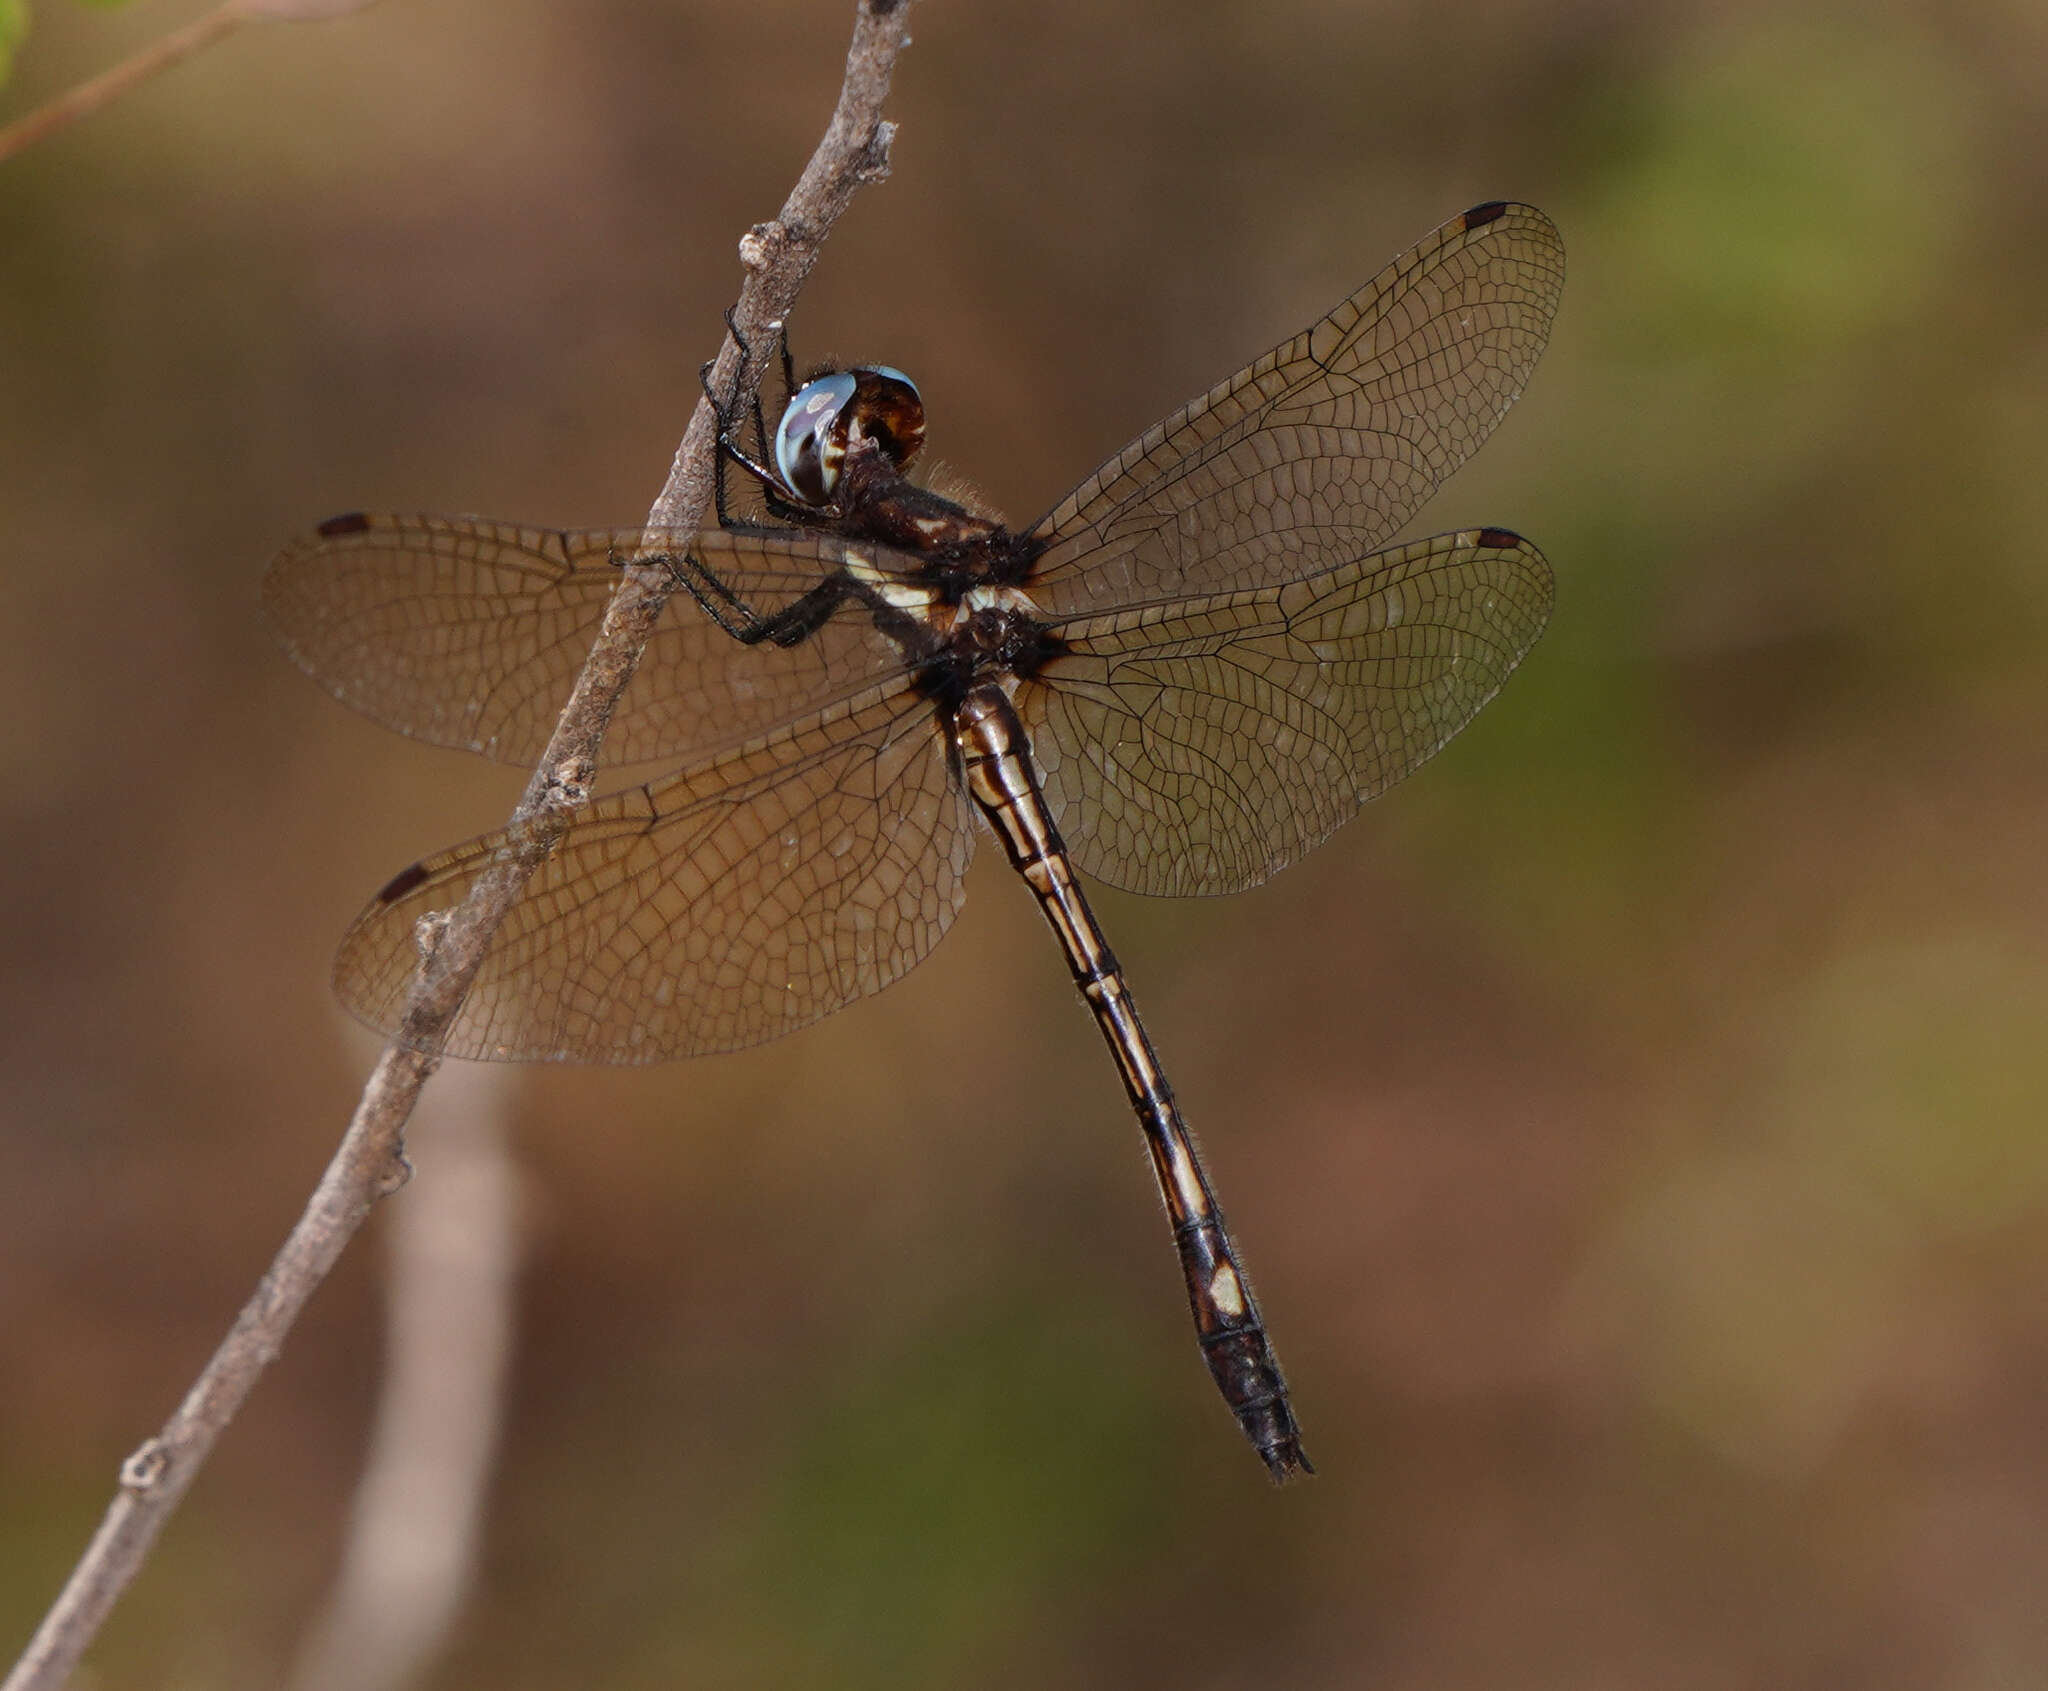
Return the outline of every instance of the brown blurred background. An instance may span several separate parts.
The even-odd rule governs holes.
[[[2038,0],[1817,5],[927,0],[898,78],[894,180],[863,195],[829,246],[794,325],[799,355],[883,358],[923,384],[937,455],[1028,520],[1130,435],[1316,315],[1448,214],[1490,196],[1533,199],[1563,227],[1573,267],[1554,341],[1524,401],[1420,525],[1509,524],[1543,544],[1559,573],[1558,615],[1524,672],[1446,755],[1268,888],[1225,902],[1099,901],[1245,1242],[1323,1477],[1276,1495],[1217,1403],[1194,1353],[1164,1227],[1113,1072],[1024,891],[987,850],[952,938],[903,985],[775,1048],[644,1072],[532,1071],[512,1094],[529,1229],[512,1397],[475,1600],[434,1683],[445,1687],[2018,1687],[2048,1683],[2048,15]],[[255,606],[267,556],[309,522],[346,508],[461,510],[569,524],[639,521],[661,480],[737,278],[736,237],[775,208],[830,111],[849,26],[844,4],[391,0],[352,21],[249,32],[0,172],[1,803],[0,1658],[16,1649],[98,1519],[118,1460],[167,1413],[297,1214],[367,1067],[325,984],[331,947],[367,893],[414,856],[502,821],[519,775],[388,736],[329,701],[269,645]],[[331,1575],[378,1371],[380,1254],[366,1238],[319,1298],[103,1638],[94,1686],[271,1686]],[[44,0],[1,110],[18,112],[193,13],[166,0],[104,14]]]

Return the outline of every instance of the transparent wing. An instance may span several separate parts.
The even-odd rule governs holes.
[[[973,837],[929,704],[894,687],[838,712],[584,807],[502,926],[446,1045],[463,1057],[632,1064],[743,1047],[798,1029],[894,981],[929,953],[957,913]],[[416,922],[458,904],[505,844],[501,832],[443,852],[397,877],[351,927],[336,962],[336,991],[352,1012],[388,1035],[395,1031],[417,963]]]
[[[1533,207],[1495,202],[1452,219],[1322,320],[1132,442],[1042,520],[1032,533],[1048,543],[1027,587],[1048,614],[1078,614],[1297,579],[1384,545],[1482,442],[1518,396],[1549,334],[1563,282],[1563,247],[1554,225]]]
[[[565,532],[469,518],[357,514],[332,520],[283,549],[265,577],[265,612],[295,662],[343,702],[398,732],[519,765],[537,761],[586,656],[618,579],[617,563],[644,549],[681,551],[696,537],[681,531],[626,529]],[[616,763],[701,756],[748,741],[795,717],[850,697],[901,665],[896,649],[864,616],[838,616],[798,647],[746,646],[725,633],[681,591],[664,613],[607,734],[606,753]],[[814,586],[835,564],[832,543],[808,534],[733,536],[723,563],[756,595],[780,603]]]
[[[1494,695],[1539,636],[1552,606],[1552,572],[1536,548],[1505,530],[1482,529],[1436,536],[1276,589],[1221,594],[1065,622],[1055,629],[1071,648],[1020,688],[1015,702],[1031,734],[1049,803],[1076,862],[1085,872],[1128,891],[1167,895],[1223,893],[1255,886],[1314,847],[1361,806],[1431,758]]]

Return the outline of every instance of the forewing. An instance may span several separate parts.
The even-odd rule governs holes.
[[[1485,528],[1424,539],[1277,589],[1220,594],[1056,624],[1070,648],[1019,690],[1016,704],[1030,731],[1048,800],[1078,866],[1114,886],[1146,894],[1218,894],[1255,886],[1311,849],[1358,809],[1434,755],[1496,693],[1546,625],[1552,599],[1552,572],[1533,545],[1506,531]]]
[[[749,1046],[798,1029],[892,982],[928,954],[958,911],[973,836],[928,703],[894,688],[825,718],[587,805],[504,921],[445,1047],[461,1057],[633,1064]],[[501,832],[452,849],[399,876],[350,928],[336,963],[336,990],[352,1012],[388,1035],[395,1032],[418,960],[415,930],[420,917],[457,905],[506,844]]]
[[[1277,585],[1366,554],[1389,540],[1488,435],[1521,391],[1550,331],[1563,282],[1563,247],[1554,225],[1532,206],[1495,203],[1453,218],[1320,321],[1129,444],[1062,502],[1032,532],[1047,545],[1028,583],[1035,602],[1054,615],[1148,604],[1239,586]]]
[[[693,542],[689,532],[634,529],[559,531],[467,518],[358,514],[332,520],[283,549],[265,577],[265,611],[294,661],[342,701],[398,732],[521,765],[536,761],[550,736],[619,580],[619,564],[643,551],[679,551]],[[606,755],[615,762],[695,757],[748,741],[795,717],[851,696],[896,667],[896,649],[863,617],[840,616],[797,647],[748,646],[735,640],[681,591],[664,611],[606,736]],[[832,542],[792,533],[750,538],[743,553],[749,593],[778,602],[799,596],[833,568]]]

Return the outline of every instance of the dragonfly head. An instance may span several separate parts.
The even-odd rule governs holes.
[[[854,433],[871,442],[899,471],[908,465],[923,443],[925,424],[922,401],[911,378],[892,368],[879,366],[827,373],[807,383],[793,396],[774,434],[774,465],[788,489],[809,506],[824,506],[832,499]]]

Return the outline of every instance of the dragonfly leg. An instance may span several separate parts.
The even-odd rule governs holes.
[[[678,582],[721,630],[746,646],[767,643],[787,648],[800,644],[822,627],[849,596],[858,596],[853,581],[843,572],[834,572],[798,598],[770,613],[761,613],[688,552],[661,555]]]
[[[804,513],[790,502],[779,474],[766,463],[768,434],[755,370],[764,361],[737,325],[736,306],[728,306],[722,316],[728,333],[741,354],[731,389],[719,393],[711,383],[716,359],[700,366],[700,386],[713,407],[718,423],[714,492],[715,507],[720,527],[744,526],[744,519],[732,510],[726,477],[728,466],[737,466],[760,485],[767,511],[778,520],[800,524]],[[793,376],[786,327],[775,325],[776,357],[782,371],[784,409],[793,394]],[[738,398],[743,390],[751,395],[744,409]],[[748,433],[751,452],[740,440]]]
[[[720,527],[733,527],[737,519],[730,506],[727,479],[728,465],[736,465],[762,485],[772,497],[779,488],[779,477],[740,445],[738,436],[747,423],[751,421],[755,443],[765,443],[766,437],[756,383],[748,382],[756,361],[752,344],[737,326],[736,307],[728,306],[723,315],[726,330],[741,354],[732,387],[723,393],[714,390],[711,378],[716,361],[709,361],[700,368],[700,385],[713,407],[718,424],[714,486],[714,503]],[[751,417],[742,416],[738,395],[752,385]]]

